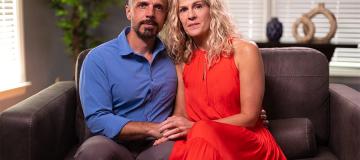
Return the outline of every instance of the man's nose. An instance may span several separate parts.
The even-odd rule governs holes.
[[[146,17],[150,18],[154,18],[155,12],[155,8],[151,6],[152,7],[148,7],[146,11]]]

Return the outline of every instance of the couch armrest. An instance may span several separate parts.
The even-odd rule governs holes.
[[[344,160],[349,160],[360,159],[360,92],[353,89],[344,85],[338,84],[330,84],[330,142],[330,146],[333,151],[338,158]]]
[[[23,159],[21,160],[54,159],[63,159],[68,151],[76,142],[76,138],[74,128],[74,124],[76,104],[76,96],[75,85],[73,81],[66,82],[59,82],[26,99],[4,111],[0,115],[0,159],[12,160]]]

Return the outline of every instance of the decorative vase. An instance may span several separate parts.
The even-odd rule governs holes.
[[[279,21],[277,17],[273,17],[267,24],[266,29],[266,35],[267,37],[270,42],[279,42],[280,39],[282,35],[283,31],[283,26],[281,22]]]

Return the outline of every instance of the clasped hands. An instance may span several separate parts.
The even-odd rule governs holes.
[[[172,116],[163,122],[159,124],[159,131],[162,135],[162,137],[161,137],[155,141],[153,145],[156,145],[162,143],[166,141],[171,140],[182,138],[186,136],[190,128],[193,126],[194,122],[191,121],[184,117],[180,116]]]
[[[161,136],[156,140],[155,141],[153,145],[157,145],[164,142],[169,140],[173,140],[186,137],[190,128],[193,126],[194,122],[189,120],[186,118],[182,116],[171,116],[166,120],[158,125],[158,133],[163,136]],[[262,109],[261,112],[260,117],[263,121],[265,127],[267,127],[269,122],[267,119],[266,111]]]

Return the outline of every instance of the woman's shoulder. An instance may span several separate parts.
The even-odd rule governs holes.
[[[261,57],[260,54],[259,50],[255,42],[244,39],[234,39],[233,44],[234,52],[234,56],[235,62],[237,65],[241,64],[245,64],[253,62],[258,61],[259,57]]]
[[[184,70],[183,69],[185,65],[185,64],[186,63],[183,62],[179,63],[175,65],[176,69],[180,70]]]
[[[255,51],[256,53],[258,49],[258,48],[255,42],[245,39],[239,38],[235,38],[231,41],[233,41],[233,47],[235,51],[235,54],[240,54],[238,53],[242,54],[251,53]]]
[[[181,62],[183,63],[179,63],[175,65],[177,73],[179,74],[177,75],[182,75],[184,69],[185,63]]]

